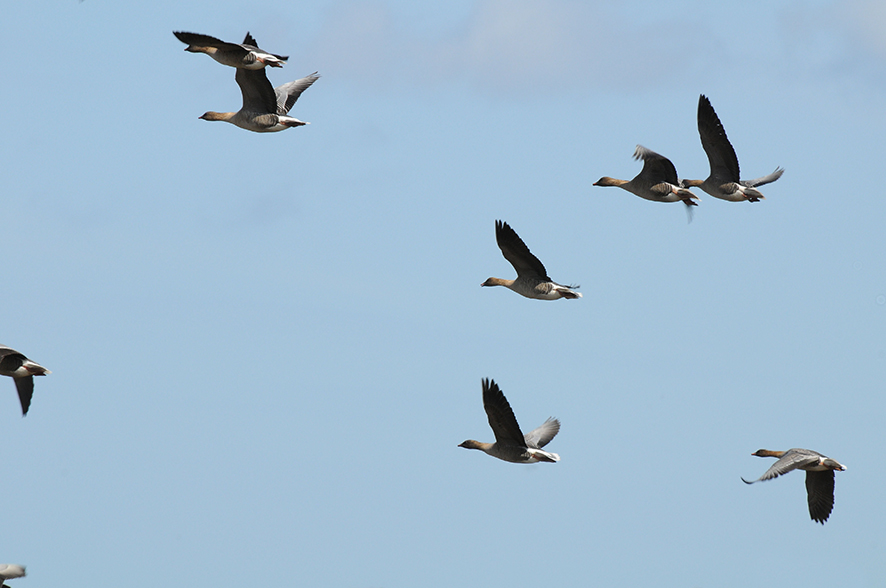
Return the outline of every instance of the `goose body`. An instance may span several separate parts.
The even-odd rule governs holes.
[[[778,459],[759,479],[750,481],[741,478],[747,484],[773,479],[788,472],[798,469],[806,471],[807,500],[811,519],[822,524],[828,519],[832,511],[834,502],[834,491],[835,471],[846,471],[846,466],[818,452],[806,449],[794,448],[786,451],[775,451],[760,449],[751,455],[762,457],[774,457]]]
[[[710,166],[710,175],[704,180],[684,180],[683,185],[690,187],[698,187],[710,195],[724,200],[736,202],[745,201],[756,202],[765,197],[756,187],[777,181],[785,171],[780,167],[770,174],[753,180],[740,181],[740,169],[738,159],[721,122],[707,97],[700,94],[697,116],[698,130],[703,148],[708,158]]]
[[[547,275],[546,269],[540,260],[532,254],[527,246],[511,227],[505,222],[497,220],[495,224],[496,230],[496,241],[504,257],[514,268],[517,273],[517,278],[510,280],[491,277],[484,281],[480,286],[504,286],[525,297],[544,300],[555,300],[561,298],[572,299],[581,298],[582,294],[576,291],[579,286],[566,286],[553,282]]]
[[[289,57],[269,53],[259,48],[254,38],[248,32],[242,44],[224,42],[212,36],[187,32],[172,32],[179,40],[188,45],[184,51],[205,53],[221,64],[237,68],[253,69],[262,69],[266,66],[282,67]]]
[[[471,440],[464,441],[459,447],[481,450],[493,457],[506,461],[516,463],[556,462],[560,460],[559,455],[541,450],[559,433],[560,421],[554,418],[549,418],[537,428],[524,435],[521,430],[506,398],[496,383],[490,379],[482,379],[484,409],[496,440],[493,444]]]
[[[0,344],[0,375],[12,377],[15,383],[20,401],[23,416],[27,415],[33,394],[34,386],[33,377],[47,375],[51,372],[12,348]]]

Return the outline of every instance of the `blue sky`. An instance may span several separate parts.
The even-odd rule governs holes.
[[[2,562],[27,564],[29,575],[12,586],[274,586],[399,587],[551,585],[576,586],[882,586],[885,474],[876,455],[883,443],[886,304],[885,198],[876,183],[886,125],[886,10],[876,2],[569,2],[494,0],[427,5],[409,2],[179,3],[5,2],[1,29],[8,46],[2,108],[6,260],[4,342],[53,371],[37,381],[31,412],[22,419],[12,381],[0,397],[4,466]],[[630,156],[638,143],[672,158],[681,177],[704,179],[709,169],[694,123],[699,93],[709,96],[738,154],[744,178],[787,169],[760,203],[728,203],[704,195],[690,225],[681,204],[650,203],[618,189],[591,186],[603,174],[630,180],[641,168]],[[275,86],[319,70],[322,78],[302,95],[290,114],[312,125],[262,135],[196,118],[207,110],[238,110],[241,100],[232,69],[184,51],[172,30],[201,32],[236,42],[249,30],[264,49],[292,56],[285,67],[268,72]],[[456,447],[463,439],[493,440],[482,408],[480,380],[497,380],[525,430],[555,415],[563,427],[549,447],[562,462],[519,467]],[[751,452],[794,447],[817,449],[849,466],[837,475],[835,510],[824,527],[809,520],[802,473],[748,487],[738,477],[756,478],[771,464]],[[581,283],[582,300],[541,302],[478,285],[489,276],[513,277],[494,240],[494,220],[507,220],[560,283]]]

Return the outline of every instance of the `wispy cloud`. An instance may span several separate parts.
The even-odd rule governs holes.
[[[318,39],[318,49],[335,68],[365,81],[384,82],[394,76],[422,84],[454,84],[467,82],[489,91],[519,92],[529,94],[557,90],[613,86],[620,88],[653,88],[674,81],[709,62],[711,51],[698,51],[699,40],[688,23],[634,22],[605,3],[537,0],[483,0],[459,23],[435,35],[415,36],[405,28],[386,5],[370,1],[350,2],[337,7]]]
[[[480,0],[458,20],[416,31],[398,8],[378,0],[345,0],[331,9],[314,45],[317,61],[340,77],[350,78],[368,88],[404,83],[431,88],[467,85],[482,93],[532,95],[605,89],[652,92],[693,82],[764,85],[781,77],[814,84],[829,76],[845,76],[886,58],[886,5],[876,0],[855,0],[849,3],[799,3],[766,7],[747,6],[738,11],[698,2],[676,8],[575,0]]]

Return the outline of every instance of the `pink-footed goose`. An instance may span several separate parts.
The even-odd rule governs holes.
[[[812,520],[823,524],[829,517],[832,511],[834,502],[835,471],[843,471],[847,469],[844,465],[817,452],[807,449],[793,448],[786,451],[775,451],[760,449],[751,455],[762,457],[774,457],[778,459],[759,479],[750,481],[740,478],[747,484],[773,479],[796,469],[805,470],[807,495],[809,512]]]
[[[496,439],[494,443],[486,443],[473,440],[465,440],[459,447],[482,450],[489,455],[505,461],[516,463],[555,462],[560,460],[559,455],[541,450],[559,433],[560,423],[556,418],[549,418],[540,426],[527,434],[523,435],[507,399],[494,381],[489,379],[483,379],[482,383],[484,408],[491,428]]]
[[[778,180],[785,171],[779,167],[772,173],[757,179],[744,181],[740,180],[740,171],[738,159],[721,122],[707,97],[700,94],[697,116],[698,130],[703,148],[709,160],[711,174],[704,180],[683,180],[684,186],[697,187],[714,197],[735,202],[745,201],[756,202],[765,197],[755,188]]]
[[[30,406],[34,388],[33,376],[43,376],[52,372],[29,359],[19,352],[6,346],[0,345],[0,375],[11,376],[15,383],[20,401],[23,416],[27,415]]]
[[[303,91],[309,87],[320,77],[316,72],[304,78],[273,88],[263,69],[255,70],[237,68],[235,78],[241,90],[243,102],[242,108],[237,112],[207,112],[198,118],[211,121],[225,121],[244,129],[256,132],[274,132],[294,127],[310,124],[287,115]]]
[[[496,220],[495,224],[497,244],[506,260],[513,266],[517,273],[517,279],[511,280],[490,277],[480,286],[504,286],[525,297],[529,298],[547,300],[555,300],[561,298],[572,299],[581,298],[581,294],[575,290],[579,286],[566,286],[553,282],[547,275],[546,269],[540,260],[532,254],[527,246],[511,227],[505,222]]]
[[[688,206],[696,206],[697,197],[692,192],[685,188],[679,179],[674,165],[669,159],[638,144],[634,154],[634,159],[645,161],[641,172],[630,181],[604,176],[592,185],[599,186],[617,186],[647,200],[659,202],[682,202]]]
[[[289,57],[269,53],[257,47],[257,43],[248,31],[242,44],[224,42],[212,36],[187,32],[177,32],[172,33],[182,42],[188,45],[184,51],[205,53],[221,64],[237,68],[254,69],[262,69],[267,65],[274,67],[282,67]]]

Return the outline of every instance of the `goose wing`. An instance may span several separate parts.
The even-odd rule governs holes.
[[[740,184],[747,187],[755,187],[767,184],[778,180],[784,172],[784,169],[779,167],[773,172],[765,176],[753,180],[741,181]]]
[[[276,112],[279,115],[284,115],[288,113],[303,91],[312,85],[320,77],[315,71],[314,73],[298,80],[287,83],[275,88],[276,102],[277,109]]]
[[[287,61],[289,57],[281,55],[273,54],[269,53],[262,49],[258,47],[257,43],[253,36],[248,32],[247,32],[242,45],[239,45],[251,51],[256,51],[263,54],[271,55],[282,61]]]
[[[181,41],[186,44],[201,47],[213,47],[220,50],[229,51],[246,51],[242,45],[223,41],[217,38],[207,35],[188,32],[179,32],[173,31],[174,35]]]
[[[548,444],[557,434],[560,428],[560,423],[558,419],[554,418],[548,418],[543,424],[525,435],[525,442],[527,447],[536,448],[542,448]]]
[[[512,410],[506,398],[494,380],[484,379],[482,383],[484,408],[487,414],[489,424],[498,444],[524,446],[525,440]]]
[[[823,524],[828,518],[833,509],[834,499],[835,475],[833,470],[827,470],[823,471],[806,471],[806,484],[808,505],[811,518],[815,521]]]
[[[26,376],[13,378],[15,383],[20,401],[23,416],[27,414],[33,394],[34,384],[33,376]]]
[[[724,128],[706,95],[700,95],[698,106],[697,119],[698,129],[702,145],[708,157],[711,170],[710,175],[722,183],[729,182],[738,182],[740,177],[740,171],[738,159],[732,146],[728,139]]]
[[[819,462],[821,455],[809,450],[803,450],[791,449],[776,461],[761,477],[754,481],[742,480],[749,484],[760,481],[764,481],[772,479],[796,469],[811,465]]]
[[[664,182],[679,186],[680,185],[674,164],[667,158],[638,144],[637,146],[633,158],[639,160],[644,160],[644,165],[637,177],[651,186]]]
[[[8,375],[18,369],[24,362],[27,358],[19,352],[11,348],[4,346],[0,346],[0,373]]]
[[[496,220],[496,241],[504,257],[512,265],[519,275],[535,276],[545,281],[551,281],[542,262],[532,254],[527,246],[511,227],[505,222]]]
[[[253,70],[242,68],[236,68],[235,78],[241,90],[243,101],[243,110],[263,114],[277,114],[277,101],[275,92],[265,72],[265,68]]]

